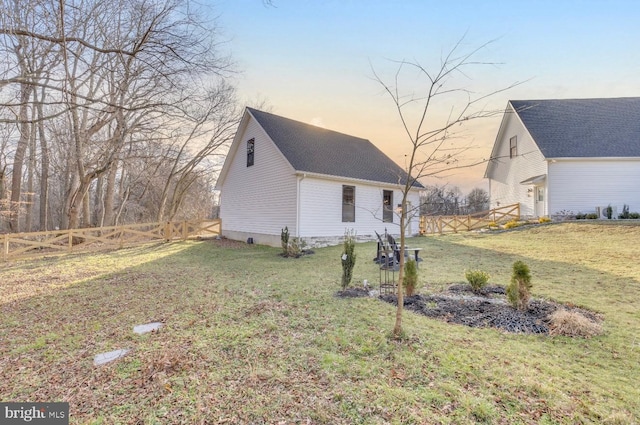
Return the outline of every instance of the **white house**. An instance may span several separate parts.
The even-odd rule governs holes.
[[[399,218],[395,211],[402,198],[401,186],[406,180],[407,174],[393,161],[367,140],[328,130],[250,108],[246,108],[216,185],[221,194],[220,209],[223,236],[244,241],[252,238],[255,243],[279,246],[282,227],[287,226],[291,236],[300,237],[309,245],[340,243],[346,229],[353,229],[360,239],[370,239],[387,229],[390,234],[399,235]],[[410,193],[410,202],[417,210],[419,205],[419,190],[424,187],[416,181]],[[418,233],[419,222],[416,214],[407,229],[408,234]]]
[[[614,218],[626,204],[631,212],[640,212],[640,122],[640,98],[614,98],[610,99],[586,99],[509,101],[499,129],[485,175],[489,180],[491,207],[520,203],[521,215],[530,217],[551,216],[597,212],[602,216],[606,207],[612,205]]]

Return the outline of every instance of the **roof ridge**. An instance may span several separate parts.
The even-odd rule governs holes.
[[[330,129],[309,123],[302,121],[286,117],[269,112],[264,111],[256,109],[257,108],[246,107],[251,113],[256,112],[267,115],[275,119],[284,120],[306,126],[312,127],[319,130],[324,131],[330,132],[338,134],[352,138],[367,141],[373,144],[369,139],[367,139],[342,132]]]
[[[631,100],[640,100],[640,96],[619,96],[621,97],[599,98],[592,97],[586,98],[554,98],[532,99],[510,99],[509,102],[524,102],[545,101],[587,101],[596,100],[600,101],[615,100],[624,100],[622,99]]]

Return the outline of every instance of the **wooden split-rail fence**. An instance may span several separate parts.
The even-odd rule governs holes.
[[[0,234],[0,241],[2,241],[2,260],[7,261],[23,258],[96,250],[104,250],[122,248],[157,241],[184,240],[197,237],[212,237],[221,235],[221,219],[202,220],[156,223],[134,224],[128,225],[48,231]]]
[[[461,216],[420,216],[420,234],[424,235],[435,234],[441,234],[449,232],[469,231],[487,227],[493,224],[498,224],[520,219],[520,204],[518,203],[489,210],[471,215]]]

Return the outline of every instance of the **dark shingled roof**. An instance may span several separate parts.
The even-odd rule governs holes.
[[[594,157],[640,157],[640,97],[631,98],[545,100],[515,100],[509,101],[546,158],[579,157],[583,158]]]
[[[246,108],[263,128],[296,171],[313,173],[394,184],[406,182],[407,173],[368,140],[325,129],[268,113],[250,108]],[[420,183],[416,182],[413,187],[423,187]]]

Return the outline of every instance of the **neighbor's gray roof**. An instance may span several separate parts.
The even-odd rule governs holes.
[[[405,183],[407,174],[399,166],[368,140],[325,129],[247,107],[247,109],[263,128],[296,171],[313,173],[394,184]],[[412,186],[422,188],[421,184],[417,182]]]
[[[546,158],[579,157],[640,157],[640,97],[625,98],[547,100],[515,100],[509,101]]]

